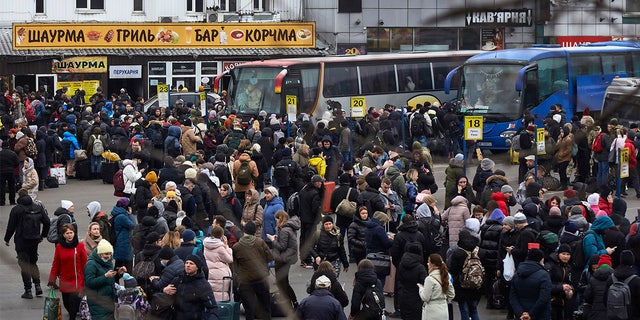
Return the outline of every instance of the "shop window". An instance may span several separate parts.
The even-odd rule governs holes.
[[[391,33],[389,28],[367,28],[367,50],[371,52],[390,52],[390,37]]]
[[[204,0],[186,0],[187,4],[187,9],[186,11],[190,13],[200,13],[204,12]]]
[[[136,12],[143,12],[143,0],[133,0],[133,11]]]
[[[104,0],[76,0],[76,9],[87,10],[104,10]]]
[[[45,12],[44,0],[35,0],[36,4],[35,13],[38,14],[44,14]]]
[[[413,51],[413,39],[412,28],[391,28],[391,51]]]
[[[628,14],[636,15],[640,15],[640,0],[626,0],[626,8],[625,13]]]
[[[415,30],[415,40],[414,42],[415,46],[414,50],[429,51],[437,51],[458,50],[457,39],[458,41],[458,29],[454,28],[420,28]]]

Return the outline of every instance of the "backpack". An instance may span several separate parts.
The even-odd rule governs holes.
[[[96,135],[98,136],[94,136],[94,140],[92,146],[92,154],[95,156],[101,156],[104,151],[104,147],[103,143],[101,139],[101,135]]]
[[[22,221],[22,238],[30,240],[37,240],[41,239],[42,212],[37,205],[31,205],[30,207],[22,206],[24,210],[24,213]]]
[[[219,178],[220,184],[227,183],[231,183],[232,181],[229,170],[229,166],[222,164],[216,164],[213,169],[215,176]]]
[[[603,140],[602,142],[602,137],[604,134],[605,133],[601,132],[597,134],[592,143],[591,147],[593,152],[595,153],[599,153],[603,151],[604,149]]]
[[[375,285],[372,285],[366,289],[362,297],[361,303],[362,307],[360,311],[357,316],[358,319],[381,319],[384,312],[384,297],[381,296],[379,291],[377,291]]]
[[[252,178],[250,163],[249,161],[241,161],[241,163],[238,170],[237,178],[236,180],[238,184],[243,185],[250,185]]]
[[[628,277],[623,282],[618,280],[613,273],[610,277],[613,281],[607,292],[607,319],[629,319],[631,308],[631,296],[629,284],[637,275],[632,275]]]
[[[411,118],[410,131],[411,135],[415,137],[418,136],[422,136],[424,133],[424,128],[426,124],[426,120],[425,120],[423,115],[418,112],[414,114],[412,120]]]
[[[228,240],[230,248],[231,246],[232,248],[234,244],[238,242],[238,241],[243,235],[243,231],[235,225],[233,225],[226,228],[229,232],[229,236]]]
[[[34,138],[27,137],[28,141],[24,149],[26,155],[31,158],[34,159],[37,155],[38,154],[36,145],[34,140],[32,139]]]
[[[591,230],[589,230],[580,235],[580,239],[575,242],[575,246],[576,247],[572,248],[572,253],[571,258],[573,262],[576,267],[582,268],[587,264],[588,258],[587,256],[586,258],[584,252],[583,247],[583,243],[584,239],[587,234],[593,234],[595,237],[595,233]]]
[[[115,228],[115,217],[113,216],[111,216],[108,221],[109,227],[109,239],[111,244],[115,247],[116,245],[117,240],[117,236]]]
[[[287,187],[291,185],[290,182],[291,175],[289,170],[289,166],[286,164],[282,164],[280,165],[275,167],[273,175],[277,184],[277,187]]]
[[[151,257],[145,256],[142,260],[135,264],[132,270],[132,275],[137,279],[147,279],[154,274],[155,268],[155,263],[154,261],[157,256],[157,254]]]
[[[299,192],[294,192],[287,200],[286,207],[287,211],[291,217],[296,216],[298,216],[300,212],[300,201]]]
[[[125,186],[123,171],[126,167],[131,165],[132,164],[128,164],[118,170],[113,176],[114,196],[119,197],[123,197],[125,196],[124,192]]]
[[[65,215],[68,216],[71,221],[71,224],[76,225],[76,222],[74,218],[70,215],[65,213],[55,217],[51,220],[50,228],[47,235],[47,240],[51,243],[58,243],[58,232],[59,228],[58,226],[59,218]],[[77,231],[77,226],[76,229]]]
[[[460,285],[462,288],[478,290],[482,287],[484,274],[484,269],[481,262],[480,258],[478,256],[478,246],[471,252],[462,249],[468,255],[463,265]]]
[[[129,304],[117,303],[116,306],[115,310],[114,319],[119,320],[133,320],[138,319],[136,313],[136,311],[133,306]]]
[[[33,123],[35,120],[36,119],[35,114],[35,107],[32,105],[34,104],[30,104],[26,106],[25,112],[25,116],[29,123]]]

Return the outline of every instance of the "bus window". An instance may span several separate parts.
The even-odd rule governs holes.
[[[269,113],[280,113],[279,106],[280,105],[279,96],[275,94],[274,90],[275,78],[279,71],[277,68],[266,68],[254,69],[248,68],[241,71],[237,80],[237,98],[234,103],[240,113],[256,113],[263,109]]]
[[[442,90],[444,87],[444,82],[447,75],[449,71],[456,67],[458,63],[457,61],[453,61],[449,62],[436,62],[432,63],[433,72],[434,86],[434,90]],[[453,87],[457,86],[457,82],[455,80],[451,82],[454,83]],[[459,81],[459,78],[455,79]]]
[[[431,77],[431,73],[429,68],[424,65],[416,64],[399,64],[395,67],[397,68],[398,78],[400,84],[399,89],[402,92],[419,91],[432,90]]]
[[[394,70],[392,65],[380,65],[378,66],[370,65],[359,67],[362,85],[362,94],[381,93],[396,92],[397,89]]]
[[[625,55],[621,54],[609,55],[604,55],[603,53],[602,57],[602,66],[604,74],[628,74],[625,59]]]
[[[300,108],[299,113],[305,113],[310,114],[314,107],[318,92],[319,68],[315,67],[316,68],[301,69],[301,74],[303,90],[303,95],[302,100],[300,104]]]
[[[559,90],[564,90],[568,89],[568,85],[567,66],[566,59],[562,58],[550,58],[546,59],[538,60],[538,86],[540,99],[542,100]]]
[[[586,56],[572,56],[571,59],[573,77],[584,75],[597,75],[602,74],[601,66],[600,57],[596,55],[590,55]]]
[[[631,56],[631,59],[633,67],[633,72],[628,74],[628,76],[632,76],[635,77],[640,76],[640,53],[633,52]]]
[[[358,89],[357,72],[356,67],[342,66],[329,66],[325,68],[324,86],[323,90],[325,98],[344,96],[351,96],[359,94]]]

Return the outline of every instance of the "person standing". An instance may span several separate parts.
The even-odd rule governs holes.
[[[132,231],[136,224],[135,219],[129,206],[129,198],[119,198],[111,213],[114,218],[114,224],[116,239],[115,243],[116,243],[115,249],[113,253],[113,258],[117,267],[125,266],[127,270],[132,270],[133,258],[133,249],[130,240]]]
[[[33,282],[35,289],[36,296],[42,296],[42,290],[40,284],[40,273],[37,265],[38,257],[38,245],[46,236],[50,227],[50,221],[44,209],[41,205],[34,203],[31,197],[27,194],[26,190],[21,189],[19,193],[18,203],[10,212],[4,237],[5,245],[9,246],[10,239],[14,236],[14,243],[25,291],[21,297],[25,299],[33,299],[31,287]]]
[[[56,245],[54,255],[47,286],[51,289],[59,288],[62,295],[63,303],[65,308],[69,314],[69,319],[75,319],[78,313],[82,294],[84,290],[84,270],[88,259],[84,244],[79,242],[78,238],[73,225],[69,224],[62,225],[63,237]],[[56,286],[56,279],[59,279],[59,284]]]
[[[301,225],[299,249],[300,259],[302,267],[309,268],[313,267],[310,252],[314,244],[313,236],[321,216],[321,209],[324,190],[324,179],[319,175],[314,175],[309,183],[299,191],[300,205],[300,215]]]
[[[9,203],[14,206],[16,202],[15,199],[16,188],[15,171],[19,165],[19,160],[17,155],[14,151],[10,149],[9,141],[7,140],[2,142],[2,147],[0,151],[0,197],[0,206],[4,206],[6,203],[6,193],[9,192]]]
[[[300,221],[298,217],[289,218],[289,216],[285,211],[281,210],[276,213],[275,218],[277,225],[276,229],[277,233],[267,235],[272,244],[275,263],[276,281],[279,291],[285,293],[295,309],[297,308],[298,304],[297,298],[295,292],[291,286],[289,280],[289,273],[291,266],[297,262],[298,254],[297,232],[300,228]]]
[[[109,241],[102,239],[97,248],[90,254],[84,270],[85,293],[87,297],[87,301],[92,319],[97,320],[105,320],[114,319],[115,303],[114,284],[116,283],[115,279],[116,275],[122,275],[127,271],[125,266],[114,269],[113,248]]]
[[[453,299],[455,295],[455,290],[453,286],[450,282],[449,275],[447,267],[442,258],[439,254],[433,253],[428,258],[427,266],[429,275],[424,279],[424,283],[417,283],[420,297],[423,302],[422,311],[422,320],[433,319],[449,319],[448,305]]]
[[[331,285],[331,280],[325,276],[322,276],[315,280],[315,289],[309,296],[302,300],[299,307],[296,312],[298,319],[315,319],[338,320],[345,320],[347,319],[342,307],[337,299],[330,293]]]
[[[549,273],[544,267],[544,253],[539,249],[534,248],[528,251],[526,260],[518,266],[513,279],[510,294],[510,302],[516,318],[522,320],[545,319],[551,319],[551,279]]]

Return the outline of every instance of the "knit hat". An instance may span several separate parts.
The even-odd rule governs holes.
[[[588,265],[590,268],[593,265],[597,265],[599,261],[600,256],[598,254],[594,254],[589,258]]]
[[[527,222],[527,218],[526,217],[523,213],[519,212],[514,215],[514,222],[517,224],[523,223]]]
[[[571,208],[570,215],[582,215],[583,211],[582,212],[582,207],[579,205],[575,205]]]
[[[383,224],[385,224],[390,221],[390,219],[389,215],[380,211],[375,211],[377,212],[374,212],[373,218],[380,221]]]
[[[525,160],[529,160],[534,161],[535,159],[535,155],[529,155],[525,157]]]
[[[168,191],[167,190],[166,195],[167,198],[172,197],[177,197],[177,195],[175,191]]]
[[[191,241],[196,238],[194,237],[196,236],[194,231],[190,229],[187,229],[183,231],[182,236],[183,242],[187,242]]]
[[[460,161],[464,160],[464,155],[460,153],[457,153],[454,158],[455,160]]]
[[[157,183],[158,179],[158,178],[157,174],[153,171],[151,171],[145,176],[145,180],[150,183],[153,184],[153,183]]]
[[[318,277],[315,282],[315,286],[317,289],[322,288],[327,289],[331,287],[331,281],[327,276],[323,275],[319,277]]]
[[[630,250],[625,250],[621,252],[620,257],[620,263],[621,265],[632,266],[634,265],[635,259],[634,253]]]
[[[333,218],[329,215],[325,215],[322,220],[322,224],[323,224],[327,222],[329,222],[334,223]]]
[[[489,220],[493,220],[503,223],[503,221],[505,217],[502,211],[501,210],[496,208],[490,215],[489,218]]]
[[[501,187],[501,193],[505,193],[509,192],[513,193],[514,191],[512,187],[510,185],[506,184]]]
[[[488,158],[485,158],[481,161],[480,166],[483,171],[487,171],[491,169],[495,166],[495,162],[492,160]]]
[[[365,180],[370,188],[376,189],[376,190],[380,188],[381,184],[381,180],[379,176],[375,173],[374,172],[370,172],[370,173],[366,175]]]
[[[311,181],[312,182],[322,182],[324,180],[320,175],[316,174],[312,176]]]
[[[137,287],[137,280],[132,276],[128,273],[124,273],[122,278],[124,279],[124,284],[125,288],[133,288]]]
[[[506,173],[501,169],[496,169],[494,172],[495,176],[496,175],[506,176]]]
[[[161,235],[154,231],[152,232],[150,232],[145,238],[146,243],[151,244],[161,239]]]
[[[566,243],[562,243],[558,248],[557,252],[560,253],[572,253],[572,251],[571,246]]]
[[[96,249],[98,254],[109,253],[113,253],[114,250],[113,247],[110,242],[105,239],[102,239],[98,244],[97,248]]]
[[[67,210],[71,207],[74,206],[73,202],[68,200],[61,200],[61,207]]]
[[[184,155],[180,155],[176,157],[174,161],[174,164],[179,165],[183,163],[186,159]]]
[[[275,187],[271,186],[270,186],[266,188],[265,187],[264,192],[267,192],[271,194],[275,197],[277,197],[279,196],[279,192],[278,191]]]
[[[598,263],[598,268],[603,267],[601,266],[606,265],[606,267],[611,268],[612,264],[612,260],[610,256],[607,254],[601,254]]]
[[[158,255],[159,258],[164,260],[168,260],[172,258],[175,254],[172,248],[168,246],[164,246],[160,251]]]
[[[587,198],[587,202],[590,204],[588,205],[598,205],[600,196],[599,195],[598,193],[592,193],[594,194],[590,194]]]
[[[255,235],[257,229],[253,221],[252,222],[251,220],[247,222],[244,227],[244,233],[247,234],[251,235]]]
[[[572,198],[577,196],[577,192],[576,191],[571,189],[566,189],[563,194],[565,198]]]
[[[579,229],[577,225],[572,221],[567,221],[566,223],[565,221],[564,231],[570,233],[575,234]]]
[[[526,259],[527,260],[538,262],[542,260],[544,258],[544,254],[541,250],[536,248],[533,248],[528,251]]]
[[[549,216],[561,216],[561,211],[559,207],[554,206],[549,209]]]
[[[289,148],[284,148],[282,151],[282,155],[283,157],[287,157],[292,155],[292,150]]]
[[[94,216],[101,210],[101,206],[99,202],[97,201],[92,201],[87,205],[87,209],[89,213],[90,218],[93,219]]]
[[[124,208],[128,207],[130,202],[128,198],[124,197],[118,200],[116,204],[116,207],[120,207]]]
[[[339,183],[342,184],[350,184],[351,180],[351,175],[348,173],[344,173],[340,175],[339,179]]]
[[[505,225],[505,224],[513,228],[515,227],[515,220],[513,216],[508,216],[503,218],[502,224]]]
[[[199,272],[203,267],[204,266],[204,262],[198,255],[190,254],[185,258],[185,262],[188,261],[192,261],[197,267]]]
[[[189,168],[185,170],[185,179],[195,179],[197,174],[197,171],[193,168]]]
[[[626,201],[620,198],[616,198],[613,200],[612,207],[612,215],[616,215],[625,216],[627,209],[627,205]]]
[[[480,221],[476,218],[470,218],[466,220],[465,221],[465,227],[469,230],[474,232],[475,233],[479,233],[480,229]]]
[[[609,122],[610,125],[616,126],[620,123],[618,123],[618,119],[616,118],[611,118]]]

